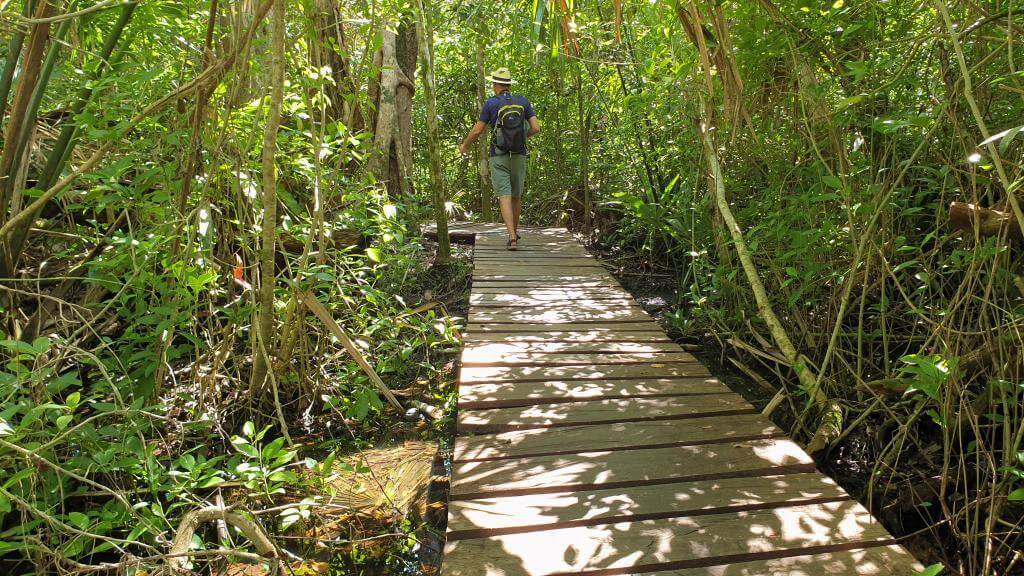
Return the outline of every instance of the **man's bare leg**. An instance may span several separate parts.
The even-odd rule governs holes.
[[[517,197],[511,197],[512,204],[513,218],[513,228],[516,233],[518,233],[522,204],[522,197],[521,196]]]
[[[512,246],[515,246],[516,234],[516,229],[518,221],[518,213],[514,206],[513,198],[509,195],[498,196],[501,215],[507,230],[509,239],[512,241]]]

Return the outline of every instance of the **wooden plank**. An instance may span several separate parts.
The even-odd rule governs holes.
[[[776,558],[756,560],[743,560],[725,565],[716,564],[693,568],[673,569],[655,572],[645,572],[636,576],[845,576],[910,576],[924,570],[923,565],[918,562],[902,547],[894,545],[846,550],[837,550],[818,554],[780,555]]]
[[[561,366],[565,365],[588,366],[619,364],[631,364],[655,362],[668,363],[673,362],[694,363],[698,360],[687,352],[639,352],[583,353],[513,353],[495,354],[484,351],[467,351],[463,353],[462,366]]]
[[[659,420],[678,420],[715,414],[732,415],[757,412],[740,396],[731,392],[717,394],[642,398],[581,400],[577,402],[533,405],[516,407],[466,410],[460,410],[458,416],[458,428],[460,433],[475,432],[496,432],[543,427],[562,427],[574,425]]]
[[[464,409],[489,408],[572,402],[589,399],[601,399],[722,393],[730,392],[729,388],[714,378],[662,378],[660,379],[555,381],[535,382],[463,384],[459,388],[459,408]]]
[[[449,506],[448,540],[457,540],[528,531],[545,528],[608,524],[613,522],[672,517],[726,508],[781,507],[826,499],[836,501],[849,499],[848,494],[833,481],[817,472],[766,477],[725,478],[713,481],[645,486],[630,489],[626,498],[622,489],[582,491],[454,501]]]
[[[599,300],[567,299],[560,301],[533,301],[526,297],[519,297],[523,300],[516,302],[489,302],[470,304],[470,311],[478,310],[482,312],[506,310],[515,312],[525,309],[542,311],[549,310],[589,310],[626,309],[645,310],[634,301],[625,299],[607,300]]]
[[[566,292],[547,292],[527,290],[495,290],[491,292],[475,292],[469,297],[470,306],[537,306],[566,303],[571,302],[579,305],[594,306],[600,305],[611,306],[636,306],[635,301],[625,296],[625,293],[613,292],[609,294],[601,294],[596,299],[594,294],[586,294]]]
[[[589,288],[563,289],[503,283],[499,286],[480,286],[474,285],[471,299],[484,300],[497,297],[512,298],[533,298],[551,301],[560,301],[573,299],[596,300],[633,300],[627,291],[617,286],[606,286]]]
[[[590,366],[536,367],[523,366],[503,367],[463,367],[460,373],[460,382],[466,384],[486,382],[519,382],[563,380],[660,378],[682,377],[689,378],[711,376],[706,367],[697,363],[666,364],[661,362],[649,364]]]
[[[472,275],[474,284],[479,281],[486,281],[490,282],[507,281],[519,282],[528,285],[542,285],[549,286],[556,283],[578,286],[582,283],[603,283],[600,285],[618,285],[608,273],[603,271],[590,273],[556,274],[538,274],[536,270],[530,271],[474,271]]]
[[[452,470],[451,499],[471,499],[540,493],[560,492],[670,483],[717,475],[724,477],[742,476],[741,472],[768,470],[784,466],[813,465],[811,458],[793,442],[782,438],[736,443],[613,451],[586,452],[566,455],[543,456],[491,461],[457,463]]]
[[[652,317],[638,307],[624,308],[612,308],[592,310],[582,310],[570,307],[551,307],[537,310],[508,308],[504,309],[471,309],[469,315],[469,323],[506,323],[557,324],[605,321],[628,322],[653,322]]]
[[[494,288],[507,289],[512,287],[528,289],[563,289],[598,288],[603,289],[612,288],[621,290],[621,286],[613,279],[609,277],[596,279],[582,279],[560,281],[543,280],[527,277],[521,277],[517,279],[513,278],[498,279],[476,278],[472,280],[474,290],[481,288]]]
[[[577,310],[586,311],[616,311],[622,309],[631,309],[635,311],[644,311],[635,301],[623,299],[619,300],[601,300],[567,299],[556,301],[529,302],[525,300],[521,302],[499,302],[470,305],[470,312],[478,311],[483,312],[495,312],[505,310],[512,312],[520,312],[524,309],[540,311],[573,311]]]
[[[480,325],[464,335],[464,344],[477,343],[524,343],[528,342],[541,343],[598,343],[621,342],[641,342],[645,343],[662,342],[671,342],[665,334],[659,330],[655,330],[649,325],[645,331],[644,325],[638,325],[636,330],[607,331],[599,330],[558,330],[542,329],[538,331],[510,331],[504,332],[493,325]]]
[[[819,551],[820,547],[869,546],[879,543],[891,543],[893,538],[856,502],[845,501],[765,510],[620,523],[612,526],[576,527],[453,541],[446,544],[442,574],[446,576],[478,576],[484,574],[526,575],[581,574],[626,574],[638,571],[625,568],[649,566],[681,567],[687,562],[698,564],[712,563],[719,558],[787,551]]]
[[[474,268],[498,267],[503,266],[523,268],[566,267],[605,268],[597,259],[578,256],[559,256],[547,255],[546,257],[492,258],[474,258]]]
[[[474,262],[517,261],[530,262],[552,260],[572,260],[581,259],[589,261],[597,261],[595,257],[580,247],[579,249],[543,250],[528,251],[524,250],[511,251],[498,251],[478,250],[474,252]]]
[[[544,257],[539,256],[499,257],[491,257],[473,258],[474,268],[486,268],[486,266],[508,265],[523,268],[535,266],[556,266],[560,265],[583,266],[587,268],[605,268],[597,258],[572,255],[559,256],[547,253]]]
[[[520,240],[520,249],[528,244],[561,243],[580,249],[584,249],[583,245],[571,236],[539,236],[520,229],[520,236],[524,236]],[[499,251],[504,251],[508,237],[504,230],[500,234],[476,238],[475,246],[478,249],[491,249]]]
[[[611,278],[610,273],[603,266],[596,264],[591,265],[569,264],[564,265],[555,263],[548,264],[538,263],[521,264],[493,262],[478,264],[473,267],[472,275],[476,278],[492,275],[498,275],[527,278],[534,277],[569,276],[598,276]]]
[[[553,332],[581,331],[590,333],[611,334],[640,331],[645,332],[660,331],[660,327],[652,320],[645,321],[608,321],[574,322],[559,323],[557,326],[489,321],[485,322],[470,322],[467,327],[467,331],[476,330],[483,332]]]
[[[450,238],[454,240],[469,241],[473,241],[481,236],[478,235],[489,233],[495,233],[506,230],[503,225],[492,223],[480,223],[454,222],[448,224],[448,233]],[[435,223],[430,223],[425,225],[421,228],[421,232],[425,238],[437,239],[437,228]]]
[[[580,244],[572,240],[546,239],[531,239],[533,240],[521,239],[518,243],[518,249],[513,251],[506,248],[507,239],[504,235],[500,238],[496,239],[488,239],[484,241],[477,239],[475,245],[477,251],[484,251],[489,249],[498,252],[508,254],[517,254],[524,251],[543,251],[576,250],[582,248]]]
[[[504,245],[501,248],[497,247],[485,247],[477,246],[473,251],[473,258],[480,257],[499,258],[504,256],[513,255],[529,258],[536,257],[553,256],[557,257],[564,256],[593,257],[593,255],[581,246],[569,246],[555,247],[549,246],[539,247],[519,246],[519,250],[507,250]]]
[[[556,241],[571,242],[581,246],[574,235],[566,230],[557,231],[553,232],[549,229],[520,226],[518,232],[521,237],[520,241]],[[509,238],[506,229],[500,229],[495,234],[483,235],[477,238],[478,244],[492,244],[504,246],[504,242]]]
[[[470,358],[485,354],[493,356],[508,354],[539,353],[635,353],[678,352],[682,351],[679,345],[669,341],[655,342],[605,342],[593,341],[571,342],[546,341],[528,342],[510,342],[506,343],[469,341],[464,343],[463,350],[463,362],[467,361],[467,353]]]
[[[781,435],[781,430],[759,414],[747,414],[724,418],[714,416],[682,422],[675,421],[655,421],[604,425],[599,427],[584,426],[522,430],[496,434],[460,437],[456,439],[453,458],[455,462],[516,458],[545,455],[571,454],[588,451],[644,447],[675,446],[736,442],[747,439]]]

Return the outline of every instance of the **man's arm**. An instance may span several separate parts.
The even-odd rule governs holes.
[[[485,132],[487,125],[485,122],[478,120],[473,127],[463,142],[459,147],[460,152],[464,155],[469,155],[469,147]]]
[[[529,117],[530,128],[528,132],[528,136],[532,136],[540,132],[541,130],[540,124],[536,116]]]

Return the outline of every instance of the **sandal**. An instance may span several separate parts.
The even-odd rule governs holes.
[[[507,242],[507,250],[512,251],[516,251],[517,249],[517,240],[515,239],[510,238]]]

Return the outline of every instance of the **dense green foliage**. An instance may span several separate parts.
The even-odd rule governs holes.
[[[0,382],[0,573],[151,569],[160,564],[184,514],[224,493],[234,507],[267,513],[266,528],[282,531],[323,503],[323,483],[340,471],[334,459],[380,439],[432,436],[446,424],[411,429],[385,402],[356,362],[295,299],[297,291],[311,290],[353,338],[366,359],[392,387],[443,408],[450,400],[448,365],[458,336],[442,305],[407,315],[426,298],[449,302],[462,296],[463,263],[439,272],[428,269],[430,252],[408,226],[414,205],[396,203],[361,167],[372,151],[372,131],[353,131],[331,113],[327,91],[336,88],[329,69],[313,61],[317,50],[336,45],[319,30],[314,3],[287,3],[287,74],[277,151],[279,216],[272,381],[252,384],[252,325],[259,280],[262,133],[267,116],[270,34],[259,22],[270,5],[217,4],[207,61],[202,57],[211,4],[201,2],[160,2],[110,6],[68,19],[45,47],[56,63],[44,88],[23,170],[9,193],[0,223],[8,223],[47,188],[41,181],[61,130],[74,126],[77,138],[62,173],[71,174],[97,153],[101,159],[34,217],[26,248],[4,281]],[[39,28],[19,17],[22,5],[4,2],[4,33],[38,33]],[[24,50],[7,104],[8,126],[32,56]],[[101,48],[126,12],[128,21],[105,70],[99,68]],[[371,48],[376,27],[370,21],[345,30]],[[204,529],[192,544],[204,550],[226,544]],[[212,80],[188,90],[192,78],[217,65],[224,66]],[[356,85],[366,85],[379,72],[364,64]],[[90,5],[54,3],[53,12],[70,12]],[[70,109],[86,86],[87,104],[77,112]],[[164,103],[129,123],[144,107],[164,99]]]
[[[0,570],[16,574],[161,565],[184,513],[212,503],[222,483],[241,509],[279,514],[268,526],[275,533],[308,516],[309,501],[278,510],[281,494],[306,494],[334,473],[333,457],[386,438],[435,437],[446,421],[412,433],[363,371],[295,296],[308,289],[323,303],[390,387],[447,409],[453,402],[445,383],[458,332],[443,305],[461,298],[466,268],[460,261],[431,269],[432,249],[416,225],[431,218],[430,162],[422,71],[433,65],[441,157],[450,214],[484,219],[493,211],[476,163],[459,159],[455,148],[475,119],[485,71],[508,65],[545,126],[533,141],[525,221],[569,226],[625,262],[671,279],[677,294],[666,316],[683,338],[725,341],[727,354],[778,390],[776,414],[800,441],[823,442],[822,462],[849,475],[896,532],[925,534],[936,543],[930,554],[963,575],[1019,572],[1024,491],[1024,315],[1019,188],[1024,80],[1020,56],[1024,17],[1012,2],[788,0],[631,2],[607,0],[408,2],[402,0],[112,3],[14,0],[1,4],[0,282]],[[274,82],[272,13],[285,5],[284,84]],[[434,36],[432,64],[416,44],[419,7]],[[276,229],[263,228],[267,182],[276,183]],[[196,535],[195,546],[217,547],[214,529]],[[275,86],[282,97],[280,130],[273,121]],[[799,356],[791,358],[775,327],[780,325]],[[758,282],[768,299],[758,308]]]

